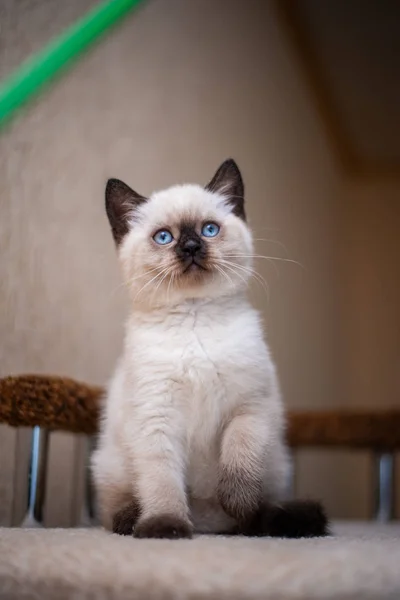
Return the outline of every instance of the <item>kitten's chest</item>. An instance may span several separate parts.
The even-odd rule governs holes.
[[[142,356],[143,363],[151,365],[159,378],[171,383],[174,398],[199,427],[210,420],[217,421],[241,393],[240,378],[243,382],[242,372],[248,369],[249,352],[246,346],[246,333],[232,321],[227,323],[227,319],[211,319],[189,318],[183,322],[157,332],[152,336],[147,338],[141,348],[145,347],[149,350]]]
[[[221,373],[223,369],[223,353],[216,339],[212,345],[208,339],[203,338],[195,331],[191,331],[186,337],[185,341],[180,350],[180,361],[175,363],[178,369],[177,380],[181,382],[174,399],[179,405],[179,409],[184,416],[187,457],[187,483],[190,494],[197,498],[208,498],[214,496],[217,480],[217,470],[221,431],[223,422],[229,409],[229,392]]]
[[[251,390],[254,380],[254,372],[257,361],[256,351],[254,321],[245,314],[231,314],[229,311],[209,314],[205,311],[176,317],[169,316],[165,322],[155,324],[135,332],[133,361],[138,383],[157,382],[160,403],[165,396],[177,408],[184,413],[188,428],[213,431],[223,418],[233,410],[241,398],[245,398]]]
[[[186,400],[194,417],[202,416],[203,420],[207,417],[211,419],[217,418],[217,413],[223,410],[229,395],[229,351],[221,338],[216,332],[212,334],[202,330],[198,331],[194,330],[187,335],[182,345],[180,353],[180,361],[176,363],[179,370],[179,377],[188,395]]]
[[[182,400],[182,409],[185,415],[186,426],[187,456],[188,463],[187,478],[188,487],[191,495],[198,498],[208,498],[214,496],[217,480],[218,458],[222,425],[227,416],[232,399],[229,394],[229,390],[221,373],[223,369],[223,361],[217,346],[209,347],[207,341],[200,340],[196,337],[186,348],[182,365],[182,376],[188,394]]]

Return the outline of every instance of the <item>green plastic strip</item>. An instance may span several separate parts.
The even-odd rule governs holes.
[[[41,51],[22,64],[3,84],[0,88],[0,126],[4,125],[21,106],[25,104],[69,64],[131,10],[140,4],[142,0],[107,0],[90,11],[80,20],[51,42]]]

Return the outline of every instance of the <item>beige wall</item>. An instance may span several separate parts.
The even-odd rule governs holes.
[[[301,262],[303,269],[291,263],[260,261],[260,271],[269,283],[269,299],[256,285],[252,296],[263,313],[271,345],[279,367],[287,404],[291,407],[328,407],[337,404],[341,387],[338,278],[342,268],[334,249],[338,228],[336,208],[341,192],[340,181],[312,101],[294,56],[279,26],[271,2],[228,0],[152,0],[88,56],[0,138],[0,256],[0,374],[24,372],[59,373],[104,384],[120,348],[125,305],[112,242],[103,208],[104,182],[109,175],[124,178],[141,193],[179,181],[206,181],[222,159],[233,154],[242,168],[248,191],[248,211],[258,237],[276,241],[257,241],[260,254],[286,256]],[[81,445],[70,435],[56,435],[52,441],[47,524],[70,524],[77,514],[75,473]],[[343,497],[342,476],[332,455],[303,453],[299,461],[298,491],[323,497],[333,515],[348,514],[348,500]],[[15,485],[22,495],[27,438],[3,427],[0,440],[0,522],[18,521],[24,506],[12,504]],[[53,0],[59,12],[64,3]]]
[[[344,288],[347,293],[348,302],[343,308],[343,324],[348,334],[348,344],[345,350],[345,380],[352,402],[359,406],[374,406],[391,407],[399,405],[400,383],[400,183],[387,181],[357,182],[349,181],[345,187],[342,207],[344,240],[342,259],[345,270]]]
[[[357,181],[347,179],[343,183],[338,209],[340,216],[340,242],[338,252],[341,268],[340,290],[341,366],[343,376],[341,402],[342,406],[387,408],[400,407],[400,181],[380,178]],[[371,497],[364,492],[372,482],[371,462],[365,455],[356,454],[349,460],[343,461],[341,485],[344,490],[338,502],[338,511],[347,516],[368,516],[373,508]],[[398,464],[397,491],[397,516],[400,516],[400,464]]]

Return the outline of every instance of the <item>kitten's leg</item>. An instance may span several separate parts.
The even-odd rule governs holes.
[[[96,503],[99,520],[103,527],[115,533],[126,535],[132,535],[134,526],[139,514],[139,506],[132,494],[131,480],[124,467],[123,462],[116,449],[110,445],[100,447],[93,452],[91,463],[96,495]]]
[[[285,501],[291,467],[288,450],[283,441],[279,439],[274,439],[274,443],[270,443],[264,456],[263,473],[263,499],[257,511],[249,518],[242,521],[239,525],[239,532],[244,535],[294,538],[305,537],[314,537],[328,535],[328,521],[323,508],[318,502],[307,500],[299,500]]]
[[[179,419],[175,414],[172,420],[164,413],[160,416],[155,414],[143,424],[135,441],[132,455],[135,474],[135,484],[141,508],[141,514],[134,531],[135,537],[144,538],[173,538],[192,537],[192,527],[189,517],[189,509],[187,501],[184,476],[185,472],[185,464],[183,442],[183,437],[177,426]]]
[[[310,537],[323,536],[329,534],[328,521],[322,506],[317,502],[300,500],[278,503],[284,492],[289,468],[288,456],[284,444],[274,436],[268,436],[268,431],[260,416],[244,414],[235,417],[226,428],[222,439],[218,496],[222,506],[227,514],[235,518],[238,524],[237,533],[249,536],[294,537]]]
[[[266,427],[259,415],[253,414],[239,414],[233,418],[224,430],[221,446],[219,470],[219,478],[217,492],[218,498],[226,513],[240,522],[247,519],[256,512],[262,501],[263,487],[263,464],[268,440]]]
[[[266,535],[276,537],[313,537],[327,535],[329,527],[325,511],[320,503],[312,500],[298,500],[284,501],[287,497],[289,479],[291,475],[292,466],[287,448],[282,441],[278,440],[270,449],[266,456],[264,475],[264,485],[263,502],[260,508],[247,527],[247,531],[242,532],[251,535]]]

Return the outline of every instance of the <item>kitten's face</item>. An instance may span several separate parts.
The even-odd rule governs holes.
[[[125,281],[132,294],[133,302],[153,306],[162,306],[196,298],[211,298],[238,291],[246,286],[250,273],[253,251],[251,234],[245,222],[243,185],[238,168],[233,161],[225,161],[206,188],[196,185],[176,186],[154,194],[148,199],[143,198],[118,180],[109,180],[106,192],[106,207],[114,237],[117,243]]]

